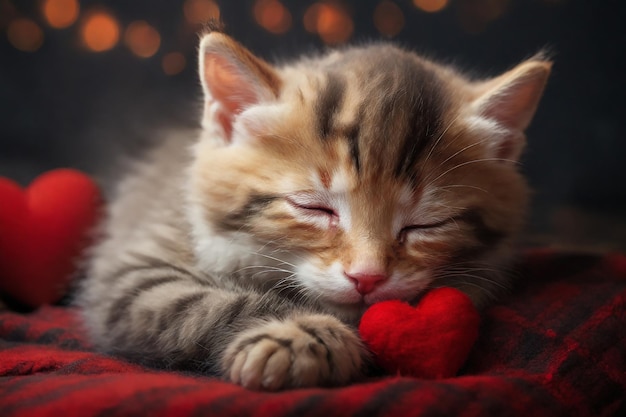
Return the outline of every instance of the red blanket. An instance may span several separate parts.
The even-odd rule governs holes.
[[[604,257],[536,251],[527,254],[520,268],[520,284],[514,294],[485,313],[480,338],[460,376],[445,380],[429,381],[392,376],[373,379],[339,389],[310,389],[273,393],[253,392],[210,378],[149,370],[92,352],[85,341],[76,310],[59,307],[46,307],[30,314],[0,312],[0,416],[46,415],[67,417],[147,415],[180,416],[372,416],[626,416],[626,256],[614,255]]]

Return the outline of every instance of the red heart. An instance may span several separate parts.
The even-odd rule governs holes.
[[[377,303],[369,308],[362,317],[359,329],[362,338],[374,355],[377,363],[387,371],[396,374],[430,379],[452,377],[457,373],[466,360],[478,336],[480,316],[470,299],[461,291],[451,288],[438,288],[427,293],[415,308],[406,303],[394,300]]]
[[[43,174],[34,180],[27,189],[22,190],[18,184],[6,178],[0,178],[0,291],[29,306],[34,307],[47,303],[52,303],[61,299],[69,284],[69,279],[81,250],[87,242],[87,232],[94,226],[99,211],[100,199],[98,188],[90,178],[80,172],[69,169],[58,169]]]

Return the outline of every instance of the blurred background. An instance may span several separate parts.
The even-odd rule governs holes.
[[[44,170],[65,166],[76,167],[96,176],[110,171],[117,154],[136,152],[157,131],[178,126],[195,126],[201,103],[196,68],[195,48],[202,23],[211,18],[222,18],[230,34],[267,60],[282,59],[344,43],[389,39],[478,75],[495,75],[545,47],[553,52],[556,64],[542,104],[528,133],[529,141],[522,167],[536,193],[525,243],[590,250],[626,250],[626,75],[626,2],[619,0],[325,0],[317,1],[265,0],[0,0],[0,174],[26,184]]]

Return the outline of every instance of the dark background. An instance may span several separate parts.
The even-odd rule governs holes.
[[[626,94],[626,5],[622,0],[422,0],[421,4],[447,3],[442,10],[428,13],[409,0],[387,0],[381,10],[379,0],[328,1],[324,2],[282,0],[283,14],[267,12],[278,0],[216,0],[228,32],[259,55],[271,60],[285,58],[326,47],[328,35],[306,31],[303,18],[314,3],[322,3],[330,17],[354,28],[346,42],[360,42],[390,38],[379,32],[374,17],[391,19],[385,33],[397,32],[392,40],[480,75],[495,75],[546,46],[553,54],[556,64],[546,94],[528,134],[529,140],[522,167],[536,193],[527,235],[528,243],[599,250],[626,250],[626,127],[624,98]],[[98,176],[110,171],[117,154],[137,151],[157,131],[174,125],[195,125],[200,106],[195,54],[199,26],[183,13],[189,2],[205,2],[209,0],[120,0],[80,1],[80,13],[76,21],[62,30],[51,27],[43,11],[44,0],[0,0],[0,174],[26,184],[42,171],[67,165]],[[90,51],[81,35],[87,18],[98,12],[107,12],[120,25],[121,37],[114,47],[102,52]],[[160,34],[160,45],[155,54],[147,58],[136,57],[124,40],[124,30],[134,21],[144,20]],[[9,35],[13,23],[27,18],[39,28],[42,39],[25,48]],[[180,52],[188,59],[184,70],[174,75],[165,75],[161,59],[170,52]],[[283,17],[279,23],[259,25],[254,9]]]

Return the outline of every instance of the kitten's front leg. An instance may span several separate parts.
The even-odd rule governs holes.
[[[286,319],[266,321],[239,334],[230,344],[223,356],[222,365],[224,373],[231,381],[252,389],[260,389],[275,390],[283,388],[305,387],[325,385],[341,385],[355,379],[361,372],[366,351],[355,331],[332,316],[317,314],[303,314]]]

